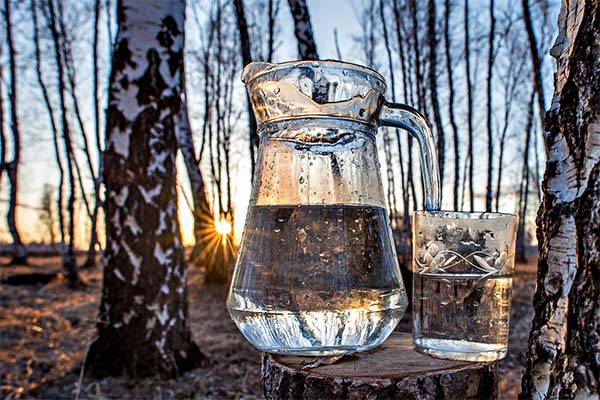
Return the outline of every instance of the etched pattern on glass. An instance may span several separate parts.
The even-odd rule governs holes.
[[[468,265],[473,269],[483,272],[485,277],[496,275],[509,274],[511,269],[512,264],[511,260],[512,256],[509,252],[507,243],[502,250],[494,250],[493,252],[477,251],[464,255],[446,247],[443,242],[430,241],[417,255],[414,261],[417,268],[417,272],[423,274],[443,274],[455,271],[464,272],[464,266]]]

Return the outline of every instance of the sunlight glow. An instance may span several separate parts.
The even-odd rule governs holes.
[[[215,231],[220,234],[224,236],[230,234],[232,229],[231,226],[230,222],[225,219],[221,218],[221,219],[215,221]]]

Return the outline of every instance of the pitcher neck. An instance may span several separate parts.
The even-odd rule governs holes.
[[[264,136],[275,139],[286,139],[309,143],[337,143],[341,138],[351,135],[357,135],[366,136],[374,139],[377,131],[377,126],[373,123],[367,123],[350,118],[331,116],[301,116],[274,120],[263,123],[258,126],[257,132],[260,136]]]

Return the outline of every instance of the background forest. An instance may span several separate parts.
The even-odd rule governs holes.
[[[130,137],[122,133],[135,124],[135,105],[127,102],[130,49],[142,44],[126,42],[128,22],[120,5],[135,2],[108,0],[3,0],[0,40],[0,213],[7,216],[0,223],[0,257],[9,267],[2,269],[2,349],[2,394],[11,399],[30,394],[40,398],[81,397],[169,397],[260,398],[259,354],[240,336],[225,312],[224,298],[243,227],[257,152],[256,126],[239,73],[251,61],[279,62],[297,59],[334,59],[366,65],[380,72],[388,82],[387,99],[416,107],[430,120],[439,149],[443,209],[501,211],[519,214],[517,261],[511,327],[511,354],[500,364],[502,397],[513,398],[518,392],[533,313],[531,300],[535,286],[536,238],[535,216],[542,199],[542,178],[545,159],[543,128],[544,114],[549,107],[555,63],[548,54],[557,36],[558,1],[382,0],[221,0],[176,2],[182,25],[164,23],[161,32],[182,55],[171,66],[176,73],[171,81],[156,81],[152,74],[130,86],[151,96],[160,85],[171,90],[176,108],[166,101],[165,110],[172,115],[174,136],[165,143],[174,154],[161,158],[151,150],[142,162],[174,187],[164,204],[153,204],[156,194],[139,182],[136,208],[155,211],[171,230],[131,249],[126,246],[149,231],[140,218],[118,213],[130,188],[124,181],[128,155],[119,150]],[[139,301],[125,286],[139,281],[160,292],[154,303],[140,301],[148,316],[160,320],[174,306],[183,321],[173,323],[167,347],[185,349],[182,359],[161,360],[160,377],[178,377],[173,380],[138,382],[133,390],[128,381],[100,376],[109,355],[119,354],[129,375],[144,376],[109,335],[118,317],[128,323],[135,315],[123,308]],[[407,272],[410,258],[410,213],[423,207],[418,147],[401,129],[379,129],[378,148],[392,228],[401,265]],[[159,6],[128,15],[133,20],[161,12]],[[180,282],[151,271],[167,264]],[[140,311],[137,334],[153,324]],[[150,261],[140,249],[144,247],[156,249]],[[158,341],[168,328],[147,334]],[[130,346],[130,352],[148,347],[144,341]],[[133,233],[130,239],[118,229],[125,225]],[[84,380],[88,371],[100,380]],[[401,329],[410,330],[407,316]],[[128,259],[119,270],[117,260]],[[158,357],[150,351],[141,357]]]
[[[439,1],[422,2],[365,0],[309,3],[319,58],[336,59],[367,65],[383,74],[388,82],[388,98],[419,108],[431,120],[437,140],[442,174],[444,209],[495,210],[519,213],[523,219],[520,231],[520,253],[524,255],[525,243],[534,243],[533,217],[540,198],[541,169],[545,160],[541,138],[540,116],[549,100],[553,66],[548,53],[554,34],[558,4],[544,1],[527,4],[531,11],[525,16],[520,1],[473,2]],[[116,29],[115,3],[109,1],[85,2],[35,1],[12,4],[10,47],[6,28],[2,33],[3,166],[18,159],[18,185],[15,212],[23,242],[62,243],[81,249],[100,248],[104,242],[102,217],[101,153],[104,147],[105,115],[111,48]],[[231,222],[236,242],[242,232],[253,168],[245,91],[239,77],[244,61],[236,15],[236,1],[191,2],[187,7],[185,61],[188,112],[194,144],[212,215]],[[421,208],[421,186],[418,154],[407,134],[386,128],[380,136],[380,156],[392,219],[398,229],[407,229],[409,210]],[[279,62],[298,58],[289,6],[280,0],[248,1],[245,12],[251,60]],[[179,212],[185,244],[194,244],[192,192],[183,162],[178,163]],[[2,180],[0,209],[7,213],[12,200],[8,173]],[[9,226],[1,222],[0,241],[12,243]],[[13,116],[18,122],[18,144],[11,128]],[[14,79],[9,64],[11,48],[15,56]]]

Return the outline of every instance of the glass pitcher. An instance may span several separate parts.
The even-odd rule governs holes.
[[[408,106],[388,103],[383,98],[386,87],[383,77],[375,71],[357,65],[333,61],[299,61],[278,64],[252,63],[243,70],[242,79],[247,86],[258,125],[260,144],[251,197],[239,254],[227,302],[230,315],[246,338],[261,351],[301,355],[332,355],[365,350],[378,346],[389,336],[405,312],[407,299],[398,264],[391,232],[381,178],[375,138],[378,125],[404,128],[414,136],[420,145],[426,209],[439,209],[439,176],[434,142],[429,125],[420,114]]]

